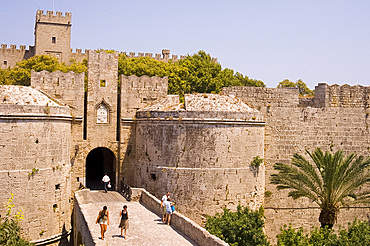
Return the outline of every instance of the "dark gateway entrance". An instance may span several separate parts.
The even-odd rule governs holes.
[[[107,148],[100,147],[92,150],[88,155],[86,159],[86,187],[92,190],[100,190],[104,189],[103,185],[101,181],[105,173],[110,177],[112,189],[113,190],[115,186],[115,166],[116,158],[112,151]]]

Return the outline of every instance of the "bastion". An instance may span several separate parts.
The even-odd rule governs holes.
[[[47,238],[69,231],[71,227],[70,218],[71,213],[70,160],[69,150],[71,141],[71,120],[70,109],[51,99],[39,91],[29,87],[0,85],[0,137],[1,141],[0,150],[0,198],[10,198],[10,191],[14,194],[14,213],[18,212],[19,207],[23,209],[25,219],[21,221],[22,232],[25,238],[32,240]],[[1,214],[5,215],[4,209],[1,205]]]
[[[159,197],[169,190],[174,198],[180,212],[200,223],[201,215],[214,214],[221,211],[225,207],[233,209],[239,204],[255,209],[263,204],[265,175],[264,166],[252,167],[251,162],[255,156],[264,157],[264,123],[262,114],[257,110],[251,108],[236,97],[211,94],[193,94],[185,96],[185,103],[180,105],[178,96],[169,95],[137,112],[135,136],[136,136],[135,186],[142,187]]]

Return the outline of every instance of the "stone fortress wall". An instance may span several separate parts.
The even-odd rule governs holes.
[[[83,98],[85,105],[81,118],[82,91],[83,75],[42,72],[32,74],[32,85],[71,107],[71,121],[72,127],[70,143],[68,147],[71,166],[71,178],[70,187],[72,191],[78,189],[78,184],[85,184],[87,159],[90,152],[97,148],[105,148],[114,154],[115,189],[119,189],[119,182],[124,178],[127,183],[133,186],[142,187],[159,197],[168,190],[173,194],[181,212],[200,223],[200,215],[219,213],[224,206],[234,208],[239,203],[256,208],[264,203],[266,219],[266,233],[273,239],[283,224],[291,223],[295,226],[303,226],[307,228],[318,224],[318,207],[306,200],[292,201],[285,192],[278,191],[269,182],[269,176],[274,172],[272,167],[275,162],[289,162],[294,153],[304,153],[305,149],[313,150],[314,146],[325,149],[343,149],[347,152],[369,155],[369,138],[367,116],[369,88],[358,86],[330,86],[320,83],[316,88],[317,95],[311,99],[301,99],[297,89],[283,89],[242,87],[224,88],[222,93],[230,98],[240,98],[255,110],[247,112],[211,110],[206,101],[214,95],[199,95],[201,104],[190,106],[192,102],[185,97],[185,104],[181,105],[177,96],[166,96],[167,78],[126,76],[121,76],[121,92],[117,85],[117,53],[111,54],[89,51],[88,74],[88,86]],[[355,207],[341,210],[338,223],[344,225],[355,217],[366,220],[369,213],[369,207]],[[250,162],[257,155],[264,159],[265,163],[257,170],[250,166]],[[97,111],[102,104],[107,110],[107,122],[100,122]],[[271,196],[264,197],[265,190],[271,192]],[[212,101],[221,102],[220,97]],[[62,93],[64,87],[69,93]],[[204,111],[204,105],[208,105],[208,109]]]
[[[234,208],[240,202],[255,208],[264,203],[266,219],[266,232],[272,240],[283,224],[290,223],[307,228],[318,224],[319,210],[309,201],[302,199],[294,201],[287,197],[287,192],[278,191],[269,181],[274,162],[290,162],[294,153],[304,154],[305,149],[312,151],[316,147],[335,150],[342,149],[347,153],[354,152],[368,156],[370,143],[368,124],[370,87],[320,84],[315,88],[315,98],[299,98],[298,89],[285,89],[242,87],[224,88],[222,93],[229,98],[239,98],[255,110],[246,112],[226,109],[218,112],[219,105],[204,109],[203,104],[196,104],[192,109],[190,100],[186,99],[184,104],[180,104],[177,96],[167,96],[168,78],[127,76],[120,76],[120,87],[118,87],[118,52],[110,54],[103,52],[76,50],[76,57],[88,59],[87,85],[84,92],[84,74],[53,72],[32,72],[31,85],[53,99],[60,106],[52,107],[44,103],[35,106],[10,104],[5,100],[0,101],[2,109],[0,118],[2,139],[9,139],[0,150],[6,161],[0,172],[9,187],[2,189],[2,197],[6,197],[9,190],[14,190],[16,199],[30,202],[25,205],[30,224],[25,224],[27,238],[38,239],[41,230],[46,230],[42,238],[60,233],[64,225],[67,229],[70,212],[67,208],[72,197],[71,193],[87,183],[88,168],[91,164],[91,154],[99,150],[104,160],[103,167],[113,174],[114,189],[119,191],[122,178],[130,185],[144,188],[159,197],[167,191],[171,192],[181,212],[200,223],[199,215],[219,213],[224,206]],[[366,220],[370,214],[369,207],[341,209],[338,224],[345,225],[355,217]],[[264,159],[264,164],[258,169],[250,167],[250,162],[257,155]],[[49,203],[37,204],[41,208],[36,211],[32,206],[37,203],[41,191],[47,196]],[[45,16],[38,12],[44,18],[65,20],[68,16],[50,13]],[[40,221],[38,211],[44,211],[50,221]],[[201,103],[209,102],[212,95],[199,96]],[[169,53],[164,49],[162,58],[156,55],[157,59],[169,60]],[[30,198],[23,192],[26,183],[28,192],[35,197]],[[33,167],[40,170],[28,180]],[[62,104],[70,106],[68,115]],[[224,100],[220,97],[213,100],[217,102]],[[152,55],[139,53],[138,57]],[[272,196],[264,196],[266,190]],[[129,58],[136,56],[130,52]],[[44,161],[39,165],[38,158]],[[16,204],[21,204],[20,200],[16,200]],[[29,103],[36,99],[28,99]]]
[[[134,75],[130,76],[120,75],[121,89],[121,96],[122,118],[131,118],[135,117],[137,110],[144,107],[149,104],[167,95],[168,85],[168,77],[162,78],[155,76],[151,77],[145,76],[138,77]]]
[[[35,53],[34,46],[29,46],[29,50],[28,48],[27,50],[25,45],[21,45],[19,49],[16,48],[16,45],[11,44],[9,49],[6,44],[1,44],[0,53],[0,69],[5,69],[9,67],[14,67],[17,62],[28,59],[33,56],[34,56]]]
[[[257,111],[235,114],[231,114],[227,111],[213,111],[215,104],[225,105],[228,97],[223,98],[217,95],[203,94],[205,95],[185,95],[185,104],[183,109],[173,110],[174,109],[165,110],[171,105],[167,105],[161,110],[150,110],[158,106],[153,105],[138,111],[136,121],[136,129],[135,133],[136,147],[135,174],[136,179],[134,183],[135,187],[143,187],[159,198],[168,191],[170,191],[179,211],[200,224],[207,214],[214,214],[221,211],[225,206],[234,210],[239,203],[257,210],[263,204],[264,196],[264,166],[253,168],[250,164],[254,157],[259,156],[263,158],[264,154],[263,146],[264,138],[264,122]],[[187,102],[197,97],[201,99],[192,108],[187,106]],[[172,99],[173,104],[179,104],[177,96],[177,103]],[[253,121],[249,113],[255,116]],[[204,109],[200,104],[207,105]],[[231,103],[227,108],[231,110]]]
[[[71,107],[72,111],[72,115],[79,118],[83,118],[84,96],[84,73],[77,74],[71,71],[67,73],[64,73],[60,71],[56,71],[51,73],[46,71],[36,72],[32,70],[31,73],[31,83],[32,87],[37,89],[43,92],[56,99],[60,99],[66,104]]]
[[[25,219],[21,221],[22,232],[26,238],[36,240],[51,237],[69,231],[71,227],[70,219],[71,211],[70,153],[71,136],[70,125],[72,119],[69,108],[56,103],[38,91],[29,87],[7,86],[2,85],[0,89],[1,98],[0,109],[0,137],[1,141],[0,154],[0,177],[1,181],[0,196],[4,203],[10,196],[10,192],[14,194],[13,204],[16,205],[12,212],[16,213],[19,208],[23,208]],[[4,209],[1,205],[0,211],[4,216]]]
[[[316,205],[305,199],[294,200],[287,197],[287,191],[278,191],[275,186],[269,182],[270,175],[274,173],[273,165],[278,162],[289,163],[294,153],[299,153],[309,158],[305,153],[305,149],[312,151],[318,146],[324,151],[332,149],[333,151],[344,150],[347,155],[352,152],[366,156],[370,156],[370,136],[368,126],[368,102],[370,94],[370,87],[342,85],[342,86],[320,83],[315,89],[315,97],[311,99],[300,99],[298,89],[279,89],[244,87],[223,88],[223,94],[230,95],[236,95],[248,104],[260,109],[266,118],[265,141],[266,191],[271,192],[271,196],[265,198],[266,232],[271,239],[275,239],[275,235],[279,233],[279,228],[285,224],[291,223],[296,227],[303,226],[308,230],[312,225],[319,226],[318,217],[320,212]],[[343,208],[338,216],[338,225],[345,226],[356,217],[367,221],[370,215],[370,210],[368,206],[362,207]]]

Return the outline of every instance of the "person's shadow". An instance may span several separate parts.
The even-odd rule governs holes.
[[[124,238],[124,236],[118,235],[112,235],[112,238]]]

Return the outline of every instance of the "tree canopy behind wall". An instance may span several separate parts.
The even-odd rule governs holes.
[[[132,58],[128,58],[123,54],[119,54],[118,67],[118,75],[132,75],[141,76],[146,75],[150,77],[154,76],[163,77],[167,76],[169,85],[168,93],[182,96],[187,93],[219,93],[223,87],[236,86],[246,86],[265,87],[265,84],[260,80],[252,79],[240,73],[228,68],[222,69],[221,65],[213,60],[211,56],[204,51],[200,51],[193,55],[188,55],[183,59],[176,61],[169,60],[169,62],[159,61],[148,57]],[[15,67],[6,69],[0,69],[0,84],[23,85],[30,86],[31,69],[38,72],[44,70],[51,72],[58,70],[65,72],[72,71],[79,73],[87,71],[87,63],[85,59],[82,63],[75,62],[68,66],[64,63],[60,63],[56,58],[51,56],[41,55],[17,63]]]
[[[66,73],[67,72],[72,71],[76,73],[87,72],[87,64],[85,59],[82,63],[74,62],[69,66],[64,63],[60,63],[57,58],[52,56],[42,55],[38,55],[30,58],[30,59],[17,62],[13,68],[4,69],[0,69],[0,85],[18,85],[29,86],[31,79],[31,70],[38,72],[45,70],[51,72],[59,70]]]
[[[169,89],[168,93],[183,96],[184,94],[196,92],[201,93],[219,93],[223,87],[234,86],[252,86],[265,87],[265,85],[262,81],[251,79],[246,76],[227,68],[222,69],[221,65],[214,61],[211,56],[203,51],[200,51],[193,55],[189,55],[182,59],[175,62],[171,60],[167,63],[162,61],[158,61],[152,58],[147,57],[133,58],[128,58],[124,55],[120,53],[119,62],[119,74],[143,76],[144,75],[151,76],[168,77]]]

